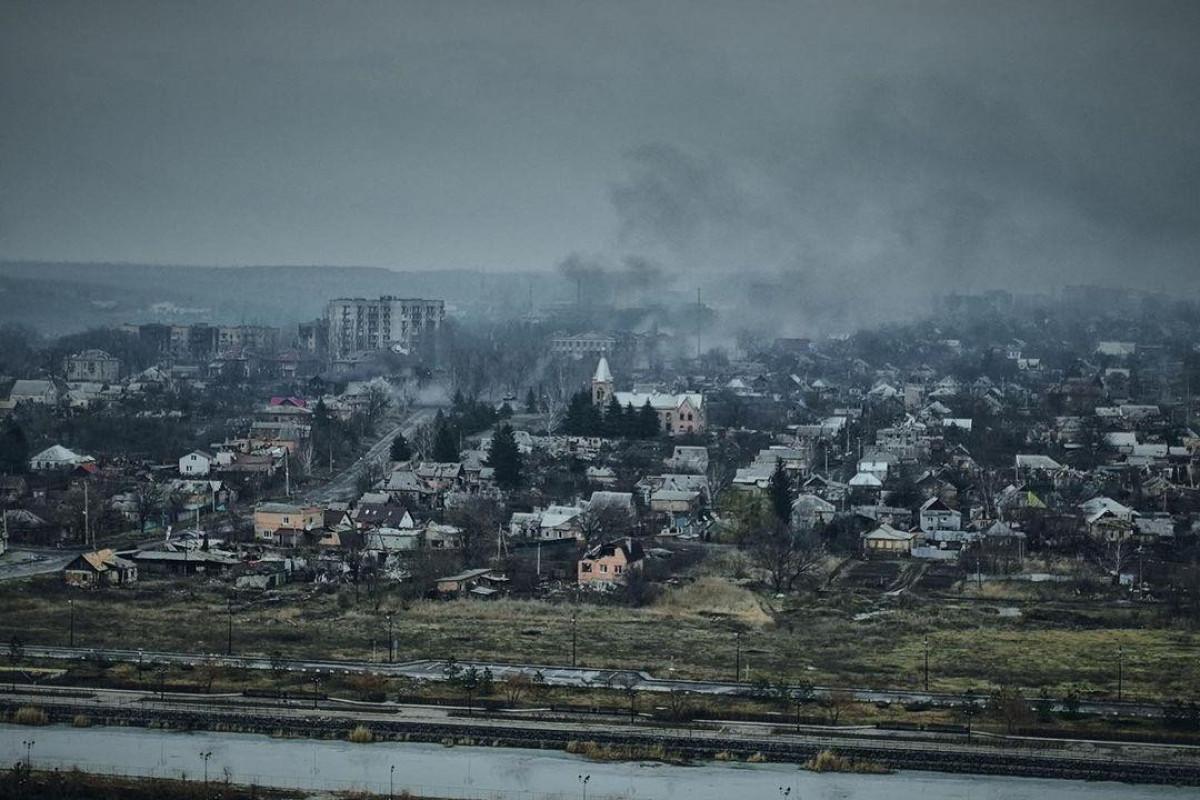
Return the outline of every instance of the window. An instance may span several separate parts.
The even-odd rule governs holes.
[[[588,562],[581,562],[581,573],[592,573],[592,564]]]
[[[623,567],[620,565],[618,565],[614,567],[614,573],[620,575],[623,571]]]
[[[600,572],[603,573],[607,573],[608,569],[607,565],[605,564],[601,564],[600,567]]]

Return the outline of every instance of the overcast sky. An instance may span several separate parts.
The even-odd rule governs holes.
[[[0,257],[210,264],[362,264],[405,268],[553,269],[570,254],[605,261],[638,254],[674,271],[783,270],[818,280],[891,280],[973,286],[1083,279],[1164,288],[1179,280],[1195,287],[1200,266],[1200,2],[1035,0],[708,2],[320,2],[15,2],[0,0]]]

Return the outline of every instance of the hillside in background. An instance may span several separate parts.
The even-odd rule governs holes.
[[[205,267],[91,263],[8,262],[0,262],[0,317],[4,322],[28,325],[48,334],[61,334],[101,325],[114,325],[126,322],[199,322],[263,324],[285,326],[321,316],[327,299],[348,296],[376,297],[382,295],[441,298],[467,316],[520,312],[528,306],[532,290],[534,303],[546,301],[547,277],[524,273],[486,273],[479,271],[400,272],[377,267],[263,266],[241,267]]]

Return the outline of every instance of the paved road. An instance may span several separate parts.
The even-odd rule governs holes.
[[[358,460],[331,481],[319,489],[307,493],[307,497],[314,502],[325,502],[350,499],[357,493],[357,480],[364,470],[372,463],[381,463],[387,460],[391,444],[397,435],[402,432],[407,437],[411,438],[417,429],[435,416],[436,409],[420,408],[412,411],[401,423],[390,430]]]
[[[751,684],[728,681],[701,681],[657,678],[641,671],[588,669],[556,665],[511,664],[459,661],[461,668],[489,669],[497,681],[513,673],[530,676],[540,671],[549,685],[591,688],[630,688],[645,692],[679,691],[713,695],[733,695],[750,691]],[[110,649],[73,648],[26,645],[25,655],[34,658],[77,660],[96,658],[119,662],[182,665],[196,665],[212,660],[233,668],[270,670],[274,666],[268,657]],[[277,662],[286,671],[317,674],[341,673],[366,673],[433,681],[446,680],[445,661],[423,660],[392,664],[376,662],[300,659]],[[856,688],[848,690],[856,700],[865,702],[920,703],[949,707],[960,707],[966,702],[963,694]],[[1158,718],[1163,715],[1163,706],[1152,703],[1081,700],[1078,709],[1082,713]],[[835,689],[817,686],[812,695],[818,699],[827,698]],[[981,706],[986,698],[979,695],[974,701]],[[1055,701],[1053,709],[1062,710],[1061,702]]]
[[[44,549],[30,550],[19,548],[11,549],[0,558],[0,581],[28,578],[35,575],[58,572],[82,551],[74,550],[69,551]]]

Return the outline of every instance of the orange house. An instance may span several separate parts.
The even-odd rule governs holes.
[[[626,538],[599,545],[588,551],[577,564],[578,581],[579,585],[598,584],[614,584],[621,581],[630,571],[640,569],[644,566],[645,555],[640,541]]]

